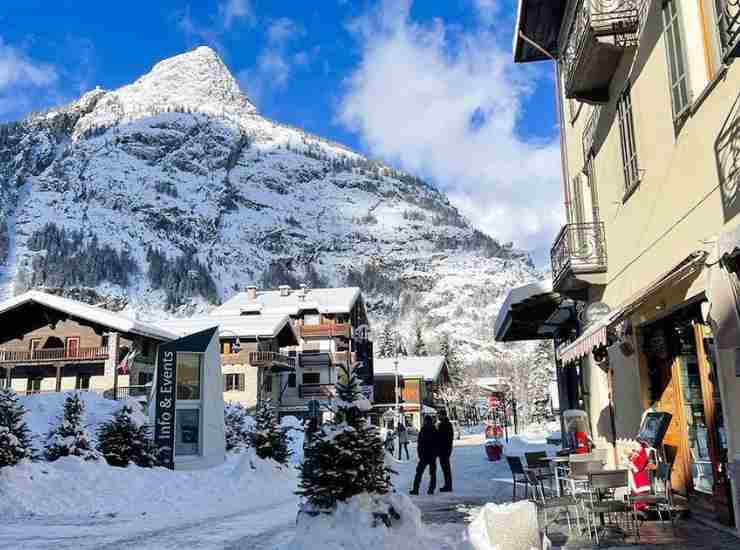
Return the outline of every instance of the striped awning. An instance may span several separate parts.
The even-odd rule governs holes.
[[[557,351],[558,359],[564,364],[571,363],[589,354],[596,347],[607,344],[607,330],[613,315],[610,315],[605,318],[597,322],[594,327],[589,327],[585,333],[569,344],[562,347]]]

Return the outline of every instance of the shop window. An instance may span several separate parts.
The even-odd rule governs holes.
[[[320,384],[320,373],[303,373],[302,379],[303,379],[303,385]]]
[[[244,374],[234,373],[229,374],[224,374],[224,391],[245,391],[245,378]]]
[[[175,450],[176,456],[196,455],[200,454],[200,409],[177,408],[176,413],[176,435]]]
[[[41,377],[30,377],[27,379],[26,392],[27,394],[34,393],[39,393],[41,390],[41,386],[43,378]]]
[[[191,353],[177,353],[177,372],[176,376],[177,386],[177,400],[196,400],[200,399],[201,393],[201,372],[202,358],[201,354]]]
[[[90,384],[91,376],[86,374],[77,374],[75,382],[75,389],[80,390],[90,390]]]

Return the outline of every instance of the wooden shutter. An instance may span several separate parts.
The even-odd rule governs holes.
[[[239,374],[237,375],[238,385],[238,390],[242,392],[245,391],[245,374]]]

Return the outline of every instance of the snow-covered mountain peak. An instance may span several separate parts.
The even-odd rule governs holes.
[[[93,111],[81,118],[74,130],[75,137],[87,135],[92,131],[106,129],[112,126],[165,112],[197,112],[233,120],[239,120],[256,113],[256,108],[243,93],[236,80],[220,58],[211,48],[203,46],[190,51],[164,60],[156,64],[151,71],[131,84],[106,94],[98,100]]]

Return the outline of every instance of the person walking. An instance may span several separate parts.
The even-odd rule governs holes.
[[[438,452],[439,460],[444,478],[444,484],[440,492],[452,492],[452,478],[450,460],[453,448],[454,431],[445,409],[439,411],[439,424],[437,428],[437,441],[436,445]]]
[[[410,457],[408,449],[408,431],[404,423],[402,421],[398,427],[398,459],[401,460],[402,458],[402,450],[405,450],[407,460],[410,460]]]
[[[434,421],[431,416],[425,416],[423,426],[419,433],[417,446],[418,462],[411,495],[418,495],[422,476],[426,468],[429,467],[430,479],[428,490],[428,494],[434,494],[436,486],[436,464],[437,448],[436,450],[437,436]]]

